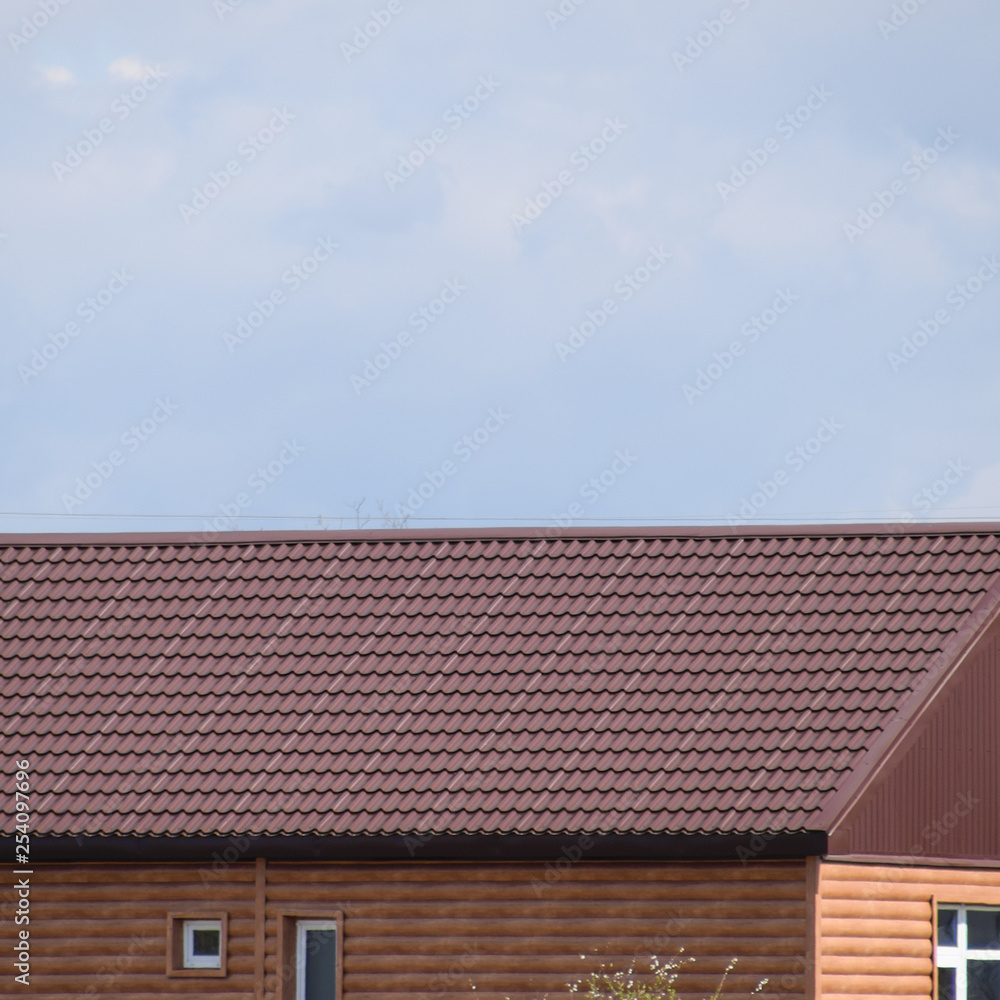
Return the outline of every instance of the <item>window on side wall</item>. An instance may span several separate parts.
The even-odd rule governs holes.
[[[221,920],[186,920],[183,924],[183,968],[206,968],[217,969],[221,968]]]
[[[167,918],[167,975],[171,977],[226,977],[228,915],[224,912],[189,912],[185,913],[168,913]]]
[[[281,971],[278,1000],[341,1000],[343,912],[299,912],[283,912],[279,916],[278,958]]]
[[[334,921],[312,920],[299,920],[296,924],[296,1000],[337,1000],[337,980],[338,958],[337,926]]]
[[[937,914],[936,971],[936,1000],[1000,1000],[1000,908],[952,904],[939,904]]]

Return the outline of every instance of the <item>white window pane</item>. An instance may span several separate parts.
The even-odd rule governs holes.
[[[185,968],[221,968],[222,934],[221,921],[189,920],[183,923],[183,964]]]
[[[952,905],[938,908],[938,936],[936,981],[939,1000],[1000,1000],[1000,909]]]

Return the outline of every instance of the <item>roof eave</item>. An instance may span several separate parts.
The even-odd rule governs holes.
[[[708,861],[747,864],[753,861],[791,860],[824,855],[827,850],[827,833],[813,830],[771,833],[712,834],[512,835],[494,834],[343,837],[314,835],[271,837],[32,837],[31,863],[138,862],[152,863],[177,862],[223,866],[263,858],[274,861],[408,862],[419,861],[574,863],[581,861]],[[13,838],[1,838],[3,849],[13,853]]]

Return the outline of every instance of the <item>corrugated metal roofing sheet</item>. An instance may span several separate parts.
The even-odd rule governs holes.
[[[898,705],[984,598],[1000,572],[1000,529],[804,529],[741,535],[712,531],[567,533],[417,532],[223,536],[211,543],[180,536],[0,540],[0,659],[4,748],[32,761],[34,832],[38,836],[548,833],[703,833],[815,829],[823,804],[895,715]]]

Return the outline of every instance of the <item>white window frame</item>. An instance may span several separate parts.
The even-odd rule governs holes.
[[[957,904],[937,902],[938,916],[941,910],[957,910],[956,931],[956,946],[942,945],[936,942],[936,968],[941,969],[950,968],[956,970],[955,981],[955,1000],[967,1000],[968,993],[967,968],[968,961],[987,961],[1000,962],[1000,947],[993,949],[969,949],[968,942],[967,915],[969,911],[980,911],[997,912],[1000,908],[996,906],[972,904]]]
[[[223,932],[222,921],[215,919],[200,920],[187,919],[183,920],[183,969],[220,969],[222,964]],[[195,955],[194,950],[193,934],[197,930],[213,930],[218,932],[219,938],[219,952],[215,955]]]
[[[296,1000],[304,1000],[305,994],[305,983],[307,955],[307,932],[319,930],[333,930],[337,936],[340,932],[337,920],[309,919],[298,919],[296,923]]]

